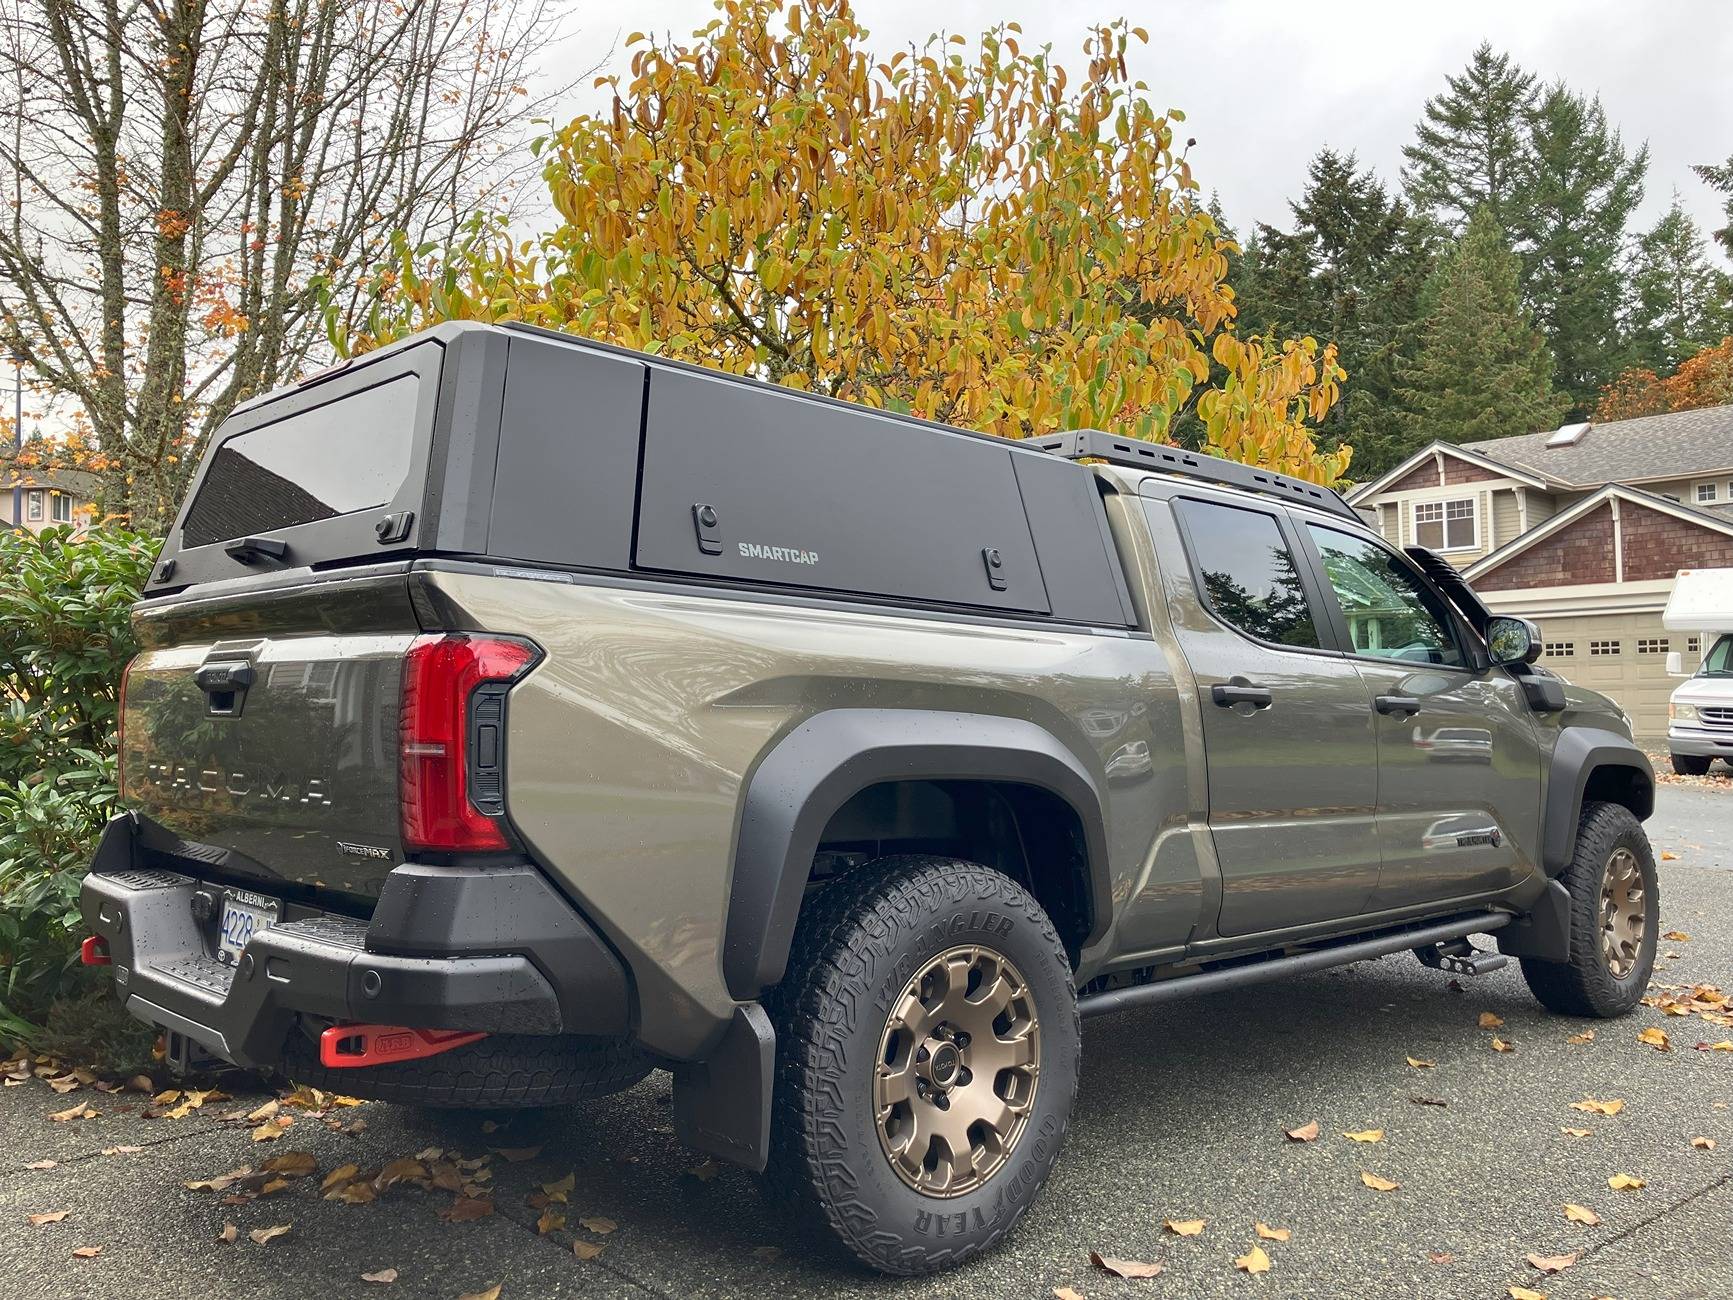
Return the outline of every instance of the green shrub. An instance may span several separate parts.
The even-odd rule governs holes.
[[[77,962],[79,883],[99,832],[116,805],[116,732],[120,673],[136,648],[127,615],[158,553],[157,540],[117,529],[99,528],[77,538],[69,528],[53,528],[36,537],[22,531],[0,530],[0,1033],[26,1037],[45,1021],[56,1000],[81,997],[87,983]]]

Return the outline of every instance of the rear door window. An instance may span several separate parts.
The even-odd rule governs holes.
[[[407,375],[226,439],[217,449],[183,525],[183,546],[195,547],[258,535],[385,505],[397,495],[408,476],[414,445],[417,378]]]
[[[1182,497],[1173,502],[1181,518],[1206,602],[1218,618],[1258,641],[1300,648],[1319,648],[1319,634],[1294,555],[1274,515],[1261,511]]]

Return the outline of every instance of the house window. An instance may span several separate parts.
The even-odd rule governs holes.
[[[1718,484],[1713,482],[1696,484],[1696,499],[1698,503],[1712,503],[1718,499]]]
[[[1700,639],[1696,636],[1692,636],[1687,639],[1686,648],[1687,653],[1694,655],[1700,653]]]
[[[27,519],[32,522],[42,521],[44,517],[43,493],[39,490],[32,490],[27,495]]]
[[[1670,649],[1669,641],[1665,638],[1640,638],[1637,643],[1638,654],[1667,654]]]
[[[1474,497],[1447,501],[1418,502],[1413,505],[1414,535],[1418,545],[1437,551],[1474,549],[1477,544],[1477,511]]]
[[[1545,657],[1553,658],[1574,657],[1574,641],[1560,641],[1558,642],[1547,642],[1543,644],[1543,653]]]
[[[1591,640],[1589,644],[1589,656],[1617,656],[1620,652],[1621,643],[1617,640]]]
[[[50,493],[50,513],[53,521],[63,523],[71,523],[73,516],[73,499],[68,495],[61,493]]]

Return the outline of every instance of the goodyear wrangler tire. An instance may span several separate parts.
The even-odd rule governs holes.
[[[770,1002],[777,1029],[777,1071],[768,1180],[774,1193],[805,1206],[839,1244],[861,1262],[887,1273],[913,1275],[954,1266],[994,1246],[1017,1222],[1048,1176],[1066,1132],[1077,1081],[1081,1034],[1069,961],[1047,915],[1026,891],[1002,874],[968,861],[900,855],[862,866],[815,898],[800,919],[788,974]]]
[[[1652,849],[1640,822],[1627,808],[1613,803],[1586,802],[1580,818],[1574,858],[1560,878],[1570,894],[1571,910],[1569,960],[1558,962],[1521,958],[1522,973],[1532,993],[1548,1010],[1567,1015],[1601,1018],[1619,1017],[1634,1009],[1643,995],[1653,969],[1660,925],[1658,876]]]
[[[525,1108],[558,1106],[622,1092],[644,1079],[653,1067],[649,1059],[628,1042],[605,1038],[495,1034],[429,1058],[386,1065],[330,1069],[321,1064],[316,1045],[292,1031],[281,1070],[289,1079],[328,1091],[381,1101],[434,1108]]]

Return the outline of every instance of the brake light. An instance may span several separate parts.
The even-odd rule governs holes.
[[[135,659],[129,659],[123,668],[118,689],[116,722],[117,728],[117,799],[123,806],[126,798],[126,747],[125,742],[126,708],[128,685]]]
[[[495,852],[509,847],[503,823],[503,787],[499,786],[503,753],[503,701],[506,688],[540,658],[540,650],[526,640],[455,633],[419,636],[406,653],[402,688],[400,782],[401,832],[406,849],[442,852]],[[490,788],[483,793],[487,807],[477,807],[477,792],[471,789],[471,767]]]

